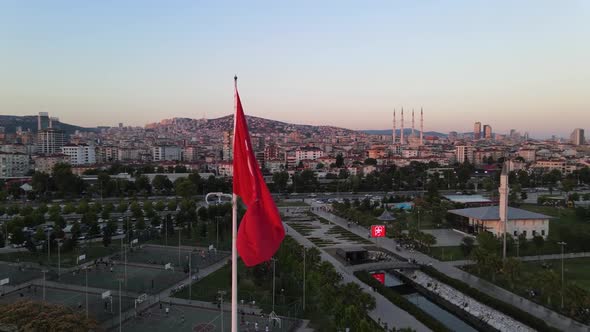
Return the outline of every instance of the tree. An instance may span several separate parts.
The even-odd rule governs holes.
[[[104,246],[108,248],[111,243],[112,237],[111,229],[110,231],[109,227],[105,227],[103,230],[103,237],[102,241]]]
[[[186,198],[191,197],[191,196],[196,194],[197,189],[193,182],[191,181],[187,178],[181,178],[174,182],[176,195]]]
[[[481,231],[477,236],[477,244],[478,242],[480,248],[486,252],[489,253],[496,253],[498,246],[499,242],[497,238],[491,233],[486,231]]]
[[[561,182],[562,188],[562,189],[565,193],[566,200],[568,200],[569,196],[569,192],[571,192],[574,188],[576,184],[575,180],[574,180],[570,178],[567,178]]]
[[[14,325],[18,331],[69,331],[74,332],[97,331],[99,326],[95,320],[88,318],[82,313],[61,305],[56,305],[45,302],[23,301],[18,301],[0,306],[0,311],[3,315],[0,315],[0,325],[7,326]]]
[[[543,237],[538,235],[533,237],[533,244],[535,245],[537,253],[537,255],[540,255],[540,251],[543,247],[545,242]]]
[[[474,243],[475,241],[472,237],[468,236],[467,236],[463,238],[461,244],[460,243],[460,248],[464,256],[467,257],[470,255],[474,247]]]
[[[518,278],[520,274],[521,267],[521,263],[519,259],[513,257],[509,257],[504,261],[503,266],[503,272],[506,276],[509,282],[511,290],[512,289],[514,289],[514,284],[517,279],[518,281]]]
[[[336,157],[335,166],[338,168],[340,168],[344,166],[344,158],[340,152]]]
[[[152,186],[157,190],[161,192],[164,191],[164,192],[168,192],[173,186],[172,182],[168,179],[168,177],[164,175],[160,174],[156,175],[152,181]]]
[[[365,158],[364,164],[367,165],[373,165],[373,166],[377,165],[377,160],[373,158],[367,158],[366,160]]]
[[[150,184],[149,179],[148,177],[144,175],[141,175],[137,177],[135,183],[136,188],[140,191],[145,191],[143,192],[150,193],[151,191],[152,185]]]
[[[167,205],[163,202],[165,201],[157,201],[154,207],[156,210],[160,212],[165,210],[166,206]]]
[[[559,293],[561,289],[561,283],[560,278],[556,272],[552,270],[543,270],[533,276],[532,284],[536,286],[546,298],[547,305],[551,307],[551,297],[554,295]]]
[[[289,175],[287,172],[283,171],[281,172],[276,172],[274,173],[272,178],[274,183],[276,187],[279,192],[284,191],[285,191],[289,179]]]
[[[421,232],[423,234],[422,237],[422,242],[427,246],[429,253],[431,249],[431,246],[435,245],[437,241],[435,236],[429,233],[425,233]]]

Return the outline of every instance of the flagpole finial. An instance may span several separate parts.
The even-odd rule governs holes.
[[[237,79],[238,79],[237,75],[234,75],[234,79],[235,83],[237,83]]]

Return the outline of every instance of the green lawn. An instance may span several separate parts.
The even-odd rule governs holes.
[[[578,310],[561,310],[561,297],[559,288],[552,296],[549,304],[547,297],[541,293],[531,298],[529,293],[532,288],[537,292],[541,291],[534,286],[533,282],[544,269],[550,269],[554,271],[559,279],[561,278],[561,260],[541,261],[523,263],[520,274],[514,283],[514,288],[512,288],[507,278],[500,273],[496,274],[494,281],[491,275],[483,273],[479,274],[475,265],[465,267],[465,270],[514,293],[570,317],[578,319],[586,319],[580,318]],[[566,283],[572,283],[586,291],[590,291],[590,258],[564,259],[564,274]]]
[[[463,252],[459,246],[444,246],[442,247],[432,247],[430,253],[428,253],[428,249],[426,249],[426,253],[435,258],[439,260],[445,261],[464,260],[469,258],[464,256]]]
[[[573,258],[573,259],[564,259],[564,277],[566,281],[573,282],[578,286],[587,290],[590,291],[590,258]],[[538,262],[530,262],[524,263],[522,268],[524,275],[530,276],[544,268],[541,262],[537,261]],[[551,260],[543,262],[551,267],[549,267],[560,274],[561,272],[561,260]]]

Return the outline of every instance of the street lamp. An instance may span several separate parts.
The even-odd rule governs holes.
[[[223,309],[223,297],[226,293],[226,291],[219,290],[218,293],[220,297],[220,310],[221,324],[220,322],[221,327],[221,331],[225,330],[224,329]]]
[[[561,307],[563,310],[564,304],[564,247],[568,244],[562,241],[557,243],[561,246]]]

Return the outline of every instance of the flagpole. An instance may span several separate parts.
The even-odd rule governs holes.
[[[237,197],[235,193],[232,193],[232,260],[232,280],[231,313],[231,332],[238,332],[238,311],[237,309],[238,300],[237,273],[237,248],[236,244],[237,238]],[[237,94],[237,75],[234,77],[236,92]],[[238,115],[234,114],[234,136],[235,134],[235,125],[237,116]]]

